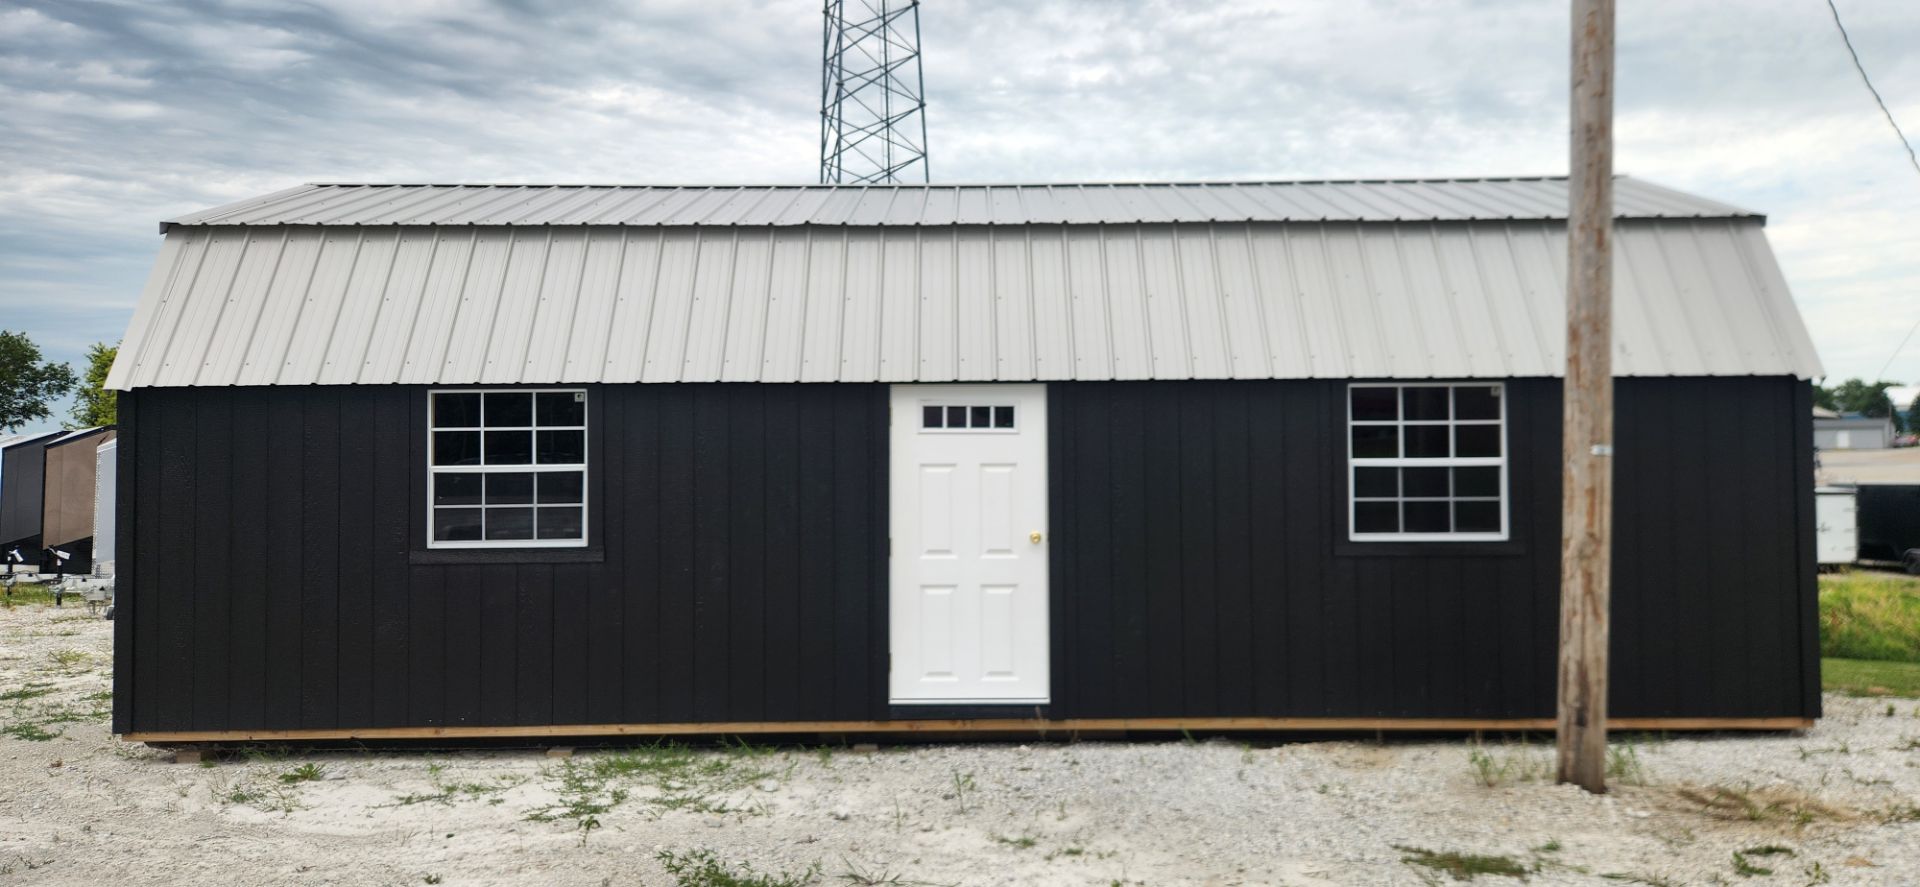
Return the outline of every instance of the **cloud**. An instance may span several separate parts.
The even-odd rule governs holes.
[[[820,6],[813,0],[495,0],[17,0],[0,17],[0,327],[29,329],[54,355],[75,360],[88,342],[118,337],[157,248],[156,220],[306,181],[809,182],[817,169]],[[1300,0],[1196,4],[1157,0],[938,0],[922,7],[932,171],[946,182],[1538,174],[1565,171],[1568,22],[1563,5],[1525,0]],[[1626,0],[1619,11],[1618,169],[1769,214],[1771,238],[1832,374],[1872,374],[1920,311],[1920,183],[1855,76],[1822,5],[1801,0]],[[1898,116],[1920,126],[1920,8],[1904,0],[1841,0],[1859,50]],[[1920,380],[1920,346],[1912,346],[1890,376]]]

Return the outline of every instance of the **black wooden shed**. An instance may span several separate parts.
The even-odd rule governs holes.
[[[1486,728],[1550,726],[1556,648],[1566,183],[1560,178],[1224,184],[818,187],[311,185],[172,220],[109,383],[121,390],[116,732],[146,741],[949,730]],[[1625,178],[1616,191],[1618,419],[1612,709],[1623,727],[1793,727],[1819,715],[1809,382],[1821,369],[1754,213]]]

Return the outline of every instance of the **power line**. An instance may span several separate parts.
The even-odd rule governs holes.
[[[1884,100],[1871,81],[1860,60],[1833,0],[1825,0],[1856,70],[1908,154],[1910,160],[1916,171],[1920,173],[1920,157],[1903,133]]]
[[[1888,361],[1884,365],[1873,381],[1878,381],[1884,378],[1886,374],[1915,332],[1920,330],[1920,320],[1916,322],[1894,350]]]

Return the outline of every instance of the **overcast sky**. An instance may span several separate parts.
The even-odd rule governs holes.
[[[817,0],[564,0],[132,0],[0,0],[0,327],[26,330],[58,359],[76,360],[89,342],[119,338],[159,245],[158,219],[309,181],[774,183],[814,181],[817,165],[820,4]],[[922,9],[932,166],[936,181],[1064,181],[1565,174],[1568,4],[1554,0],[1312,0],[1207,3],[1097,0],[931,0]],[[1920,313],[1920,179],[1849,64],[1823,0],[1620,0],[1617,170],[1769,214],[1769,234],[1832,379],[1876,374]],[[1867,69],[1908,131],[1920,130],[1920,4],[1909,0],[1838,0]],[[1909,344],[1887,377],[1920,381],[1920,340]]]

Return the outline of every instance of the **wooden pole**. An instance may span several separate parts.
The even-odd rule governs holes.
[[[1613,393],[1611,365],[1612,114],[1615,0],[1573,0],[1572,42],[1568,324],[1563,426],[1564,449],[1561,623],[1557,715],[1558,779],[1597,793],[1605,792],[1612,489]]]

